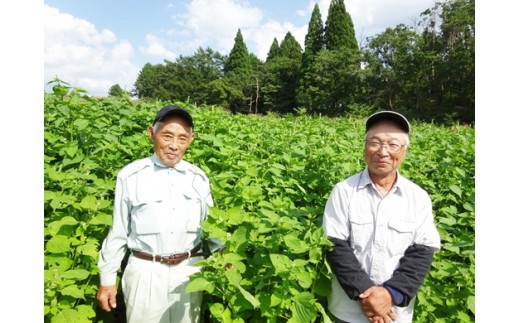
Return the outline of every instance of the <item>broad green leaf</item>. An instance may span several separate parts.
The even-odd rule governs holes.
[[[299,272],[291,274],[297,279],[297,280],[301,287],[305,289],[308,289],[311,285],[313,281],[311,276],[309,272],[305,271],[301,272]]]
[[[243,296],[252,304],[254,308],[258,308],[260,306],[260,302],[252,295],[249,292],[239,285],[237,285],[238,288]]]
[[[73,124],[77,127],[79,131],[83,130],[89,126],[89,121],[84,119],[76,119]]]
[[[76,308],[76,309],[81,317],[88,318],[93,318],[97,315],[96,314],[92,306],[86,305],[78,305]]]
[[[97,199],[93,196],[85,196],[80,203],[80,205],[83,209],[90,210],[94,211],[98,209],[99,205],[99,203]]]
[[[57,109],[62,114],[66,116],[68,116],[70,112],[69,108],[65,106],[61,105],[62,106],[58,106]]]
[[[215,287],[215,284],[202,277],[199,277],[189,281],[185,289],[188,293],[192,292],[207,291],[208,293],[212,293]]]
[[[320,313],[322,314],[323,322],[326,323],[333,323],[329,316],[328,316],[327,312],[324,308],[320,303],[315,303],[315,305]]]
[[[292,262],[289,257],[279,254],[269,254],[270,259],[277,273],[286,272],[290,270]]]
[[[232,268],[229,269],[225,271],[225,275],[230,283],[233,285],[238,287],[240,282],[242,279],[242,277],[238,270],[232,267]]]
[[[76,286],[77,285],[69,285],[60,290],[60,292],[62,295],[66,295],[71,296],[78,299],[84,299],[84,291]]]
[[[85,279],[90,276],[90,272],[84,269],[75,269],[73,270],[69,270],[62,273],[61,276],[62,278],[78,280],[82,280]]]
[[[456,194],[460,198],[462,194],[462,191],[460,187],[456,185],[450,185],[450,190]]]
[[[91,219],[89,223],[93,225],[102,225],[111,226],[112,224],[113,219],[112,215],[104,213],[98,213]]]
[[[89,256],[96,260],[97,260],[99,253],[99,241],[92,239],[87,239],[87,242],[83,244],[78,246],[75,250],[80,254]]]
[[[76,219],[70,216],[66,216],[58,220],[50,222],[47,227],[48,232],[47,233],[48,235],[55,236],[64,225],[68,225],[73,226],[79,223]]]
[[[313,322],[317,316],[317,311],[314,305],[308,302],[304,302],[296,301],[291,305],[291,309],[292,317],[286,322],[290,323],[309,322]]]
[[[66,308],[61,310],[53,317],[52,318],[51,323],[63,323],[80,322],[81,319],[79,313],[75,310],[70,308]]]
[[[64,253],[69,251],[70,245],[70,240],[69,238],[62,235],[57,235],[53,237],[46,243],[45,248],[48,252],[53,253]]]
[[[308,251],[308,247],[307,243],[299,238],[294,234],[288,234],[283,237],[283,239],[285,243],[289,249],[290,252],[297,254],[303,253]]]
[[[70,146],[65,149],[65,151],[69,157],[74,157],[76,154],[78,150],[78,146],[76,145],[74,146]]]
[[[466,312],[458,310],[457,313],[458,322],[471,322],[471,318],[469,316]]]
[[[469,296],[467,300],[467,307],[472,313],[476,314],[475,311],[475,296]]]

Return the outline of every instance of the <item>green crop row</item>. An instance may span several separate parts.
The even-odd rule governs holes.
[[[226,245],[226,253],[214,255],[200,263],[205,269],[191,278],[189,291],[205,290],[204,315],[207,322],[330,322],[326,305],[326,296],[330,287],[330,269],[324,260],[324,253],[330,244],[323,236],[321,220],[326,199],[335,183],[363,169],[363,120],[345,117],[333,119],[326,117],[234,115],[220,108],[179,103],[191,112],[194,118],[196,138],[185,157],[203,169],[210,179],[215,204],[203,226],[207,236],[220,238]],[[44,180],[45,196],[44,306],[46,322],[113,322],[125,316],[121,311],[109,314],[99,311],[95,297],[98,284],[98,251],[111,223],[115,175],[126,163],[152,154],[152,146],[145,131],[157,110],[166,103],[134,101],[110,98],[95,99],[76,91],[67,96],[57,91],[45,95],[44,108],[45,134]],[[432,197],[436,222],[442,238],[442,249],[436,254],[432,269],[419,292],[415,315],[420,322],[474,322],[475,268],[475,203],[474,128],[457,125],[448,127],[412,122],[411,146],[400,172],[426,189]]]

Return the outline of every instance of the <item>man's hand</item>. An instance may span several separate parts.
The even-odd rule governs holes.
[[[359,295],[360,299],[360,304],[362,309],[364,313],[371,322],[376,323],[388,323],[392,320],[396,319],[395,315],[392,311],[393,302],[390,294],[387,289],[381,286],[372,286],[366,290],[366,291]]]
[[[100,306],[103,310],[109,312],[114,308],[116,308],[116,299],[117,289],[115,285],[111,286],[100,286],[97,293],[97,299]]]

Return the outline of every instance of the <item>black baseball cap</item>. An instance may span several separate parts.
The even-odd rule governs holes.
[[[162,107],[158,112],[153,123],[155,126],[155,123],[164,119],[165,117],[173,115],[179,116],[185,120],[193,130],[194,126],[193,120],[191,116],[188,111],[176,105],[169,105]]]
[[[404,131],[408,134],[411,128],[409,123],[407,119],[401,114],[393,111],[381,111],[373,114],[367,119],[366,124],[366,132],[375,124],[380,121],[385,120],[393,121]]]

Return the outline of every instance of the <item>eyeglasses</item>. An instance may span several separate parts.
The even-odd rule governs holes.
[[[378,151],[384,146],[386,146],[388,152],[393,153],[397,153],[406,145],[402,145],[397,143],[383,143],[379,141],[373,140],[374,141],[365,142],[366,148],[372,151]]]

